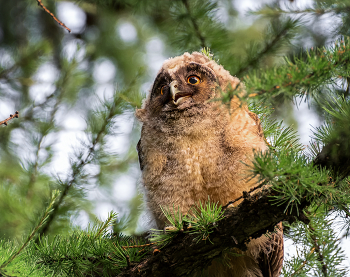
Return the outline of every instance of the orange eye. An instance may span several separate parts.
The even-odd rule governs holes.
[[[163,86],[161,89],[161,95],[163,95],[163,89],[167,86]]]
[[[200,78],[198,76],[192,75],[193,76],[189,76],[187,79],[187,81],[189,84],[196,85],[200,83]]]

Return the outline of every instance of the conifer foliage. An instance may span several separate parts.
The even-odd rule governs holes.
[[[315,1],[309,6],[302,5],[301,1],[273,1],[263,6],[256,6],[242,16],[239,0],[178,0],[174,1],[152,0],[95,0],[69,1],[13,0],[0,3],[0,276],[192,276],[199,275],[211,262],[234,247],[244,249],[247,240],[272,232],[278,222],[283,221],[286,241],[294,243],[286,253],[282,276],[345,276],[349,270],[345,262],[350,253],[344,250],[345,241],[350,231],[350,33],[350,2],[346,0]],[[212,202],[199,203],[190,215],[171,214],[168,207],[161,207],[172,226],[163,230],[152,230],[140,235],[142,196],[138,191],[128,200],[116,200],[112,192],[127,175],[136,186],[139,176],[136,148],[140,127],[133,117],[134,109],[139,107],[162,59],[181,54],[185,51],[201,51],[243,81],[247,93],[239,94],[241,87],[226,92],[220,100],[226,106],[233,97],[240,97],[261,120],[269,151],[256,154],[249,175],[260,179],[259,185],[242,196],[243,202],[235,207],[236,199],[232,199],[233,208],[221,207]],[[290,107],[306,100],[312,111],[323,123],[314,129],[308,148],[300,143],[296,126],[289,126],[295,119]],[[112,210],[105,221],[98,219],[95,212],[100,203],[90,200],[97,190],[118,212]],[[77,227],[77,218],[84,213],[91,224],[86,228]]]

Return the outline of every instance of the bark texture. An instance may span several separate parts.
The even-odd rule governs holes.
[[[181,233],[174,238],[171,243],[152,256],[146,259],[139,264],[133,266],[119,274],[118,277],[127,276],[191,276],[205,268],[210,264],[212,260],[221,256],[222,252],[234,247],[243,250],[246,248],[245,243],[252,238],[257,238],[268,231],[273,232],[275,225],[281,221],[285,221],[292,222],[296,220],[306,221],[307,219],[301,212],[307,205],[306,201],[299,206],[299,213],[298,215],[295,208],[293,214],[285,211],[286,205],[271,205],[271,193],[268,189],[251,196],[247,196],[239,206],[227,209],[224,214],[225,218],[218,222],[214,231],[210,236],[211,243],[208,239],[204,241],[196,242],[193,234],[189,234]]]

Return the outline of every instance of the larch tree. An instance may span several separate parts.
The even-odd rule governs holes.
[[[92,0],[70,1],[13,0],[0,2],[0,276],[193,276],[200,273],[216,258],[233,247],[244,250],[246,241],[264,234],[268,236],[278,222],[283,222],[285,236],[298,250],[285,258],[282,276],[344,276],[348,271],[345,262],[347,258],[342,246],[350,230],[350,87],[350,0],[314,0],[309,6],[301,5],[303,1],[277,1],[255,7],[242,16],[239,10],[240,1],[220,0],[146,0]],[[257,154],[249,173],[261,181],[255,189],[242,195],[243,201],[234,208],[219,207],[214,203],[202,203],[196,217],[169,214],[164,206],[164,211],[174,228],[167,232],[140,227],[146,216],[142,208],[143,197],[141,191],[133,190],[139,183],[136,143],[140,135],[140,125],[134,118],[134,110],[140,106],[163,59],[186,52],[201,51],[222,65],[245,84],[247,94],[243,96],[236,90],[231,90],[218,100],[225,105],[235,96],[249,104],[250,109],[259,115],[270,151]],[[313,115],[318,117],[324,124],[314,128],[309,147],[302,146],[298,137],[296,116],[292,107],[303,101],[307,102]],[[112,207],[106,220],[99,219],[95,211],[103,201]],[[112,191],[129,186],[134,195],[121,201]],[[76,222],[83,214],[91,224],[82,229]],[[103,197],[96,202],[97,191]],[[230,205],[241,199],[232,199]]]

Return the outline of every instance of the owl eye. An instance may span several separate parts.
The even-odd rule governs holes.
[[[161,91],[161,95],[163,95],[163,89],[167,86],[165,85],[163,86],[162,87],[160,93]]]
[[[194,85],[196,85],[200,83],[200,78],[198,76],[192,75],[191,77],[190,75],[187,79],[187,83]]]

